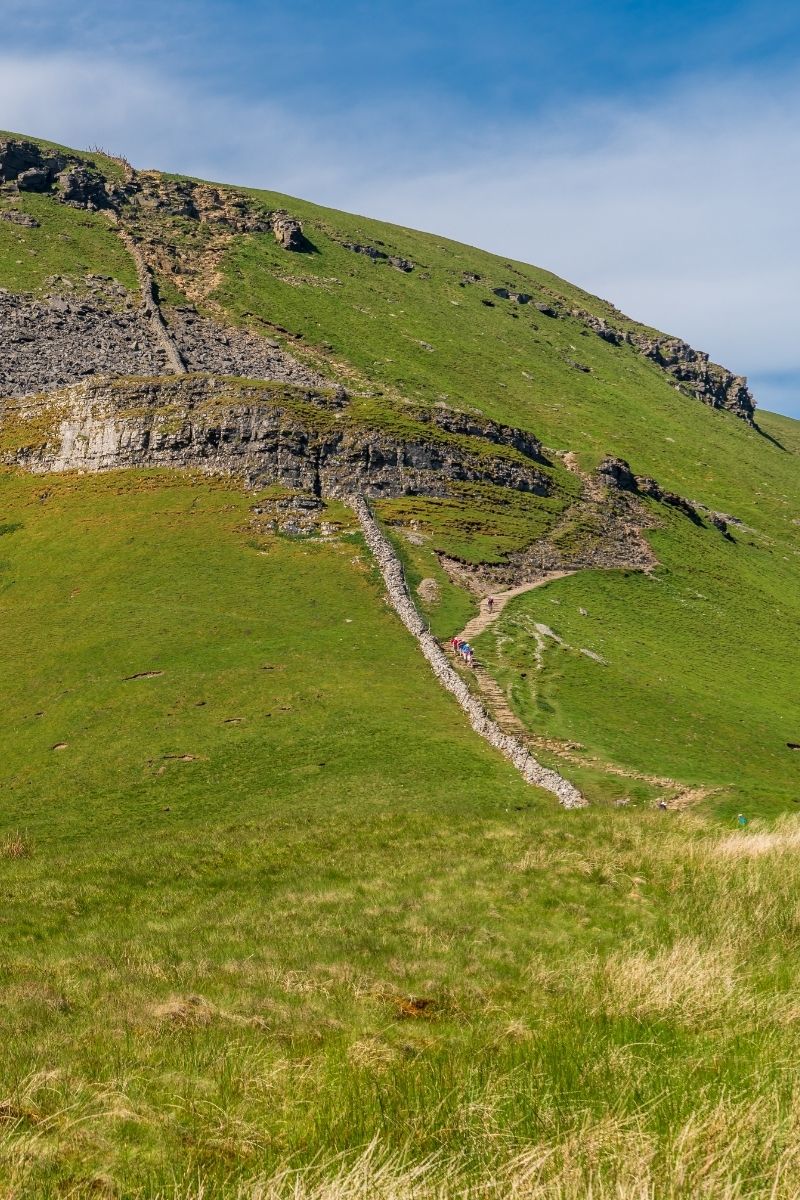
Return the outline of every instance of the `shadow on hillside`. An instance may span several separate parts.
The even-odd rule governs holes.
[[[295,235],[294,243],[291,250],[295,253],[310,254],[320,254],[319,249],[304,233],[300,232]]]
[[[753,424],[753,428],[764,438],[770,442],[779,449],[784,452],[788,452],[786,448],[780,441],[763,429],[754,421]]]

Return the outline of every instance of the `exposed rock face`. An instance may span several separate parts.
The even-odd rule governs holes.
[[[575,309],[569,314],[579,319],[602,339],[614,345],[629,344],[684,386],[698,399],[713,408],[726,410],[750,423],[754,423],[755,401],[747,386],[747,380],[710,361],[708,354],[696,350],[680,339],[666,336],[651,335],[642,330],[618,329],[603,319],[582,309]]]
[[[646,496],[681,511],[696,524],[703,524],[699,513],[689,500],[661,487],[655,480],[649,477],[634,475],[629,465],[625,460],[608,455],[598,467],[598,472],[612,487],[635,494]],[[711,520],[713,524],[723,532],[728,528],[723,520],[722,526],[716,521]]]
[[[57,178],[59,189],[58,200],[77,208],[96,209],[106,207],[110,202],[103,178],[96,172],[90,171],[85,165],[76,165],[61,172]]]
[[[581,479],[582,488],[580,497],[564,511],[555,526],[542,538],[525,550],[511,554],[502,564],[478,567],[440,554],[440,561],[450,577],[457,583],[481,595],[501,587],[543,579],[555,573],[589,569],[628,569],[649,571],[657,565],[657,560],[642,531],[657,524],[633,489],[606,485],[606,476],[584,473],[580,469],[573,454],[560,454],[565,467]]]
[[[513,448],[533,461],[547,462],[542,449],[542,443],[532,433],[494,422],[479,415],[439,407],[429,410],[423,410],[418,415],[418,419],[429,421],[445,432],[479,438]]]
[[[232,232],[243,233],[268,232],[271,227],[269,214],[247,197],[231,189],[189,180],[170,180],[155,172],[136,171],[131,173],[124,190],[124,200],[133,219],[150,214],[159,214],[170,217],[180,217],[224,228]]]
[[[2,139],[0,143],[0,184],[12,184],[21,192],[48,192],[56,185],[56,199],[76,207],[94,209],[106,207],[111,203],[112,192],[107,188],[105,179],[92,160],[83,160],[56,150],[44,150],[34,143],[13,139]]]
[[[409,273],[413,271],[415,265],[412,261],[396,255],[389,255],[387,260],[389,265],[398,270],[404,273]]]
[[[548,494],[550,479],[525,457],[490,453],[493,446],[503,446],[500,427],[487,426],[486,437],[427,435],[424,427],[405,436],[357,424],[346,407],[341,394],[234,384],[205,376],[190,375],[156,380],[93,380],[48,397],[0,404],[0,423],[17,430],[18,450],[8,453],[5,460],[37,472],[74,470],[93,471],[131,467],[193,467],[227,475],[237,475],[258,486],[277,483],[316,495],[343,497],[355,488],[369,495],[393,497],[405,494],[446,495],[451,481],[489,482],[523,491]]]
[[[20,178],[24,177],[20,190],[41,190],[37,185],[26,189],[25,182],[30,181],[36,185],[41,180],[45,180],[45,188],[51,184],[57,173],[67,165],[67,157],[54,151],[44,152],[36,143],[13,139],[1,139],[0,144],[0,184],[15,183],[20,187]]]
[[[369,245],[363,245],[358,243],[346,242],[344,244],[345,248],[351,251],[368,257],[374,261],[382,260],[386,260],[388,257],[387,253]]]
[[[21,172],[16,179],[17,188],[21,192],[25,191],[39,193],[45,192],[50,188],[52,181],[52,171],[45,167],[33,166]]]
[[[392,255],[373,246],[352,242],[344,242],[345,248],[351,251],[368,257],[374,262],[383,261],[394,268],[404,273],[411,273],[415,268],[415,264],[410,260],[398,255]]]
[[[274,232],[283,245],[292,250],[308,248],[299,221],[283,212],[270,214],[250,198],[232,189],[189,180],[170,180],[156,172],[128,170],[126,182],[105,179],[94,159],[44,150],[34,143],[10,138],[0,140],[0,184],[11,184],[21,191],[53,191],[57,199],[72,206],[91,209],[111,208],[118,212],[125,210],[134,218],[156,213],[164,216],[181,217],[224,228],[236,233]]]

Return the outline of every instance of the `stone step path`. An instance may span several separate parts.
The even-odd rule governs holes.
[[[492,594],[493,606],[490,611],[488,604],[488,596],[481,600],[479,613],[467,623],[459,636],[463,640],[469,642],[487,629],[498,617],[510,600],[522,594],[545,585],[550,582],[577,573],[573,571],[565,570],[551,572],[534,581],[526,582],[502,592]]]

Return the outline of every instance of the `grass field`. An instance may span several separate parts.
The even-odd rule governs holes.
[[[766,1195],[791,1196],[800,1179],[791,1131],[797,1107],[789,1064],[799,1049],[795,997],[799,823],[790,817],[763,833],[716,819],[601,806],[579,813],[562,813],[471,734],[459,711],[437,687],[381,597],[380,584],[356,537],[330,544],[251,535],[247,497],[227,486],[155,473],[38,480],[6,473],[0,480],[3,734],[0,878],[3,888],[0,1174],[7,1195],[252,1196],[290,1193],[281,1170],[326,1164],[338,1154],[350,1176],[324,1195],[432,1195],[445,1174],[481,1195],[585,1195],[658,1180],[659,1195]],[[428,1183],[404,1181],[404,1165],[427,1165]],[[297,1193],[313,1194],[313,1167]]]
[[[49,196],[27,193],[18,199],[13,207],[30,215],[39,223],[38,227],[26,227],[0,220],[0,287],[16,292],[62,292],[69,283],[80,292],[86,273],[111,276],[130,289],[137,287],[134,262],[103,215],[78,210],[55,202]]]

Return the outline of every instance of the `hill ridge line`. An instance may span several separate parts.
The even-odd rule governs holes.
[[[401,562],[376,521],[363,495],[353,493],[348,501],[359,522],[366,542],[381,572],[390,603],[402,622],[416,640],[439,683],[453,695],[467,716],[475,732],[506,757],[528,782],[554,794],[565,809],[585,807],[588,802],[575,786],[556,772],[543,766],[520,740],[506,732],[489,716],[480,700],[472,695],[464,681],[450,663],[436,638],[429,632],[408,591]]]

